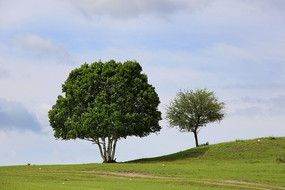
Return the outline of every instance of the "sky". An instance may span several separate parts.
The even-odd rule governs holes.
[[[181,89],[190,89],[205,88],[216,93],[219,100],[226,103],[226,117],[219,123],[212,123],[201,129],[198,136],[200,143],[214,144],[223,142],[272,136],[285,136],[285,0],[279,0],[77,0],[0,0],[0,165],[53,164],[67,164],[98,163],[102,162],[97,146],[89,142],[80,140],[61,141],[54,138],[52,129],[49,125],[48,112],[55,103],[57,96],[61,94],[61,87],[71,71],[85,63],[90,63],[101,60],[106,61],[113,59],[119,62],[134,60],[140,63],[149,81],[155,88],[161,102],[159,108],[165,119],[165,108]],[[181,133],[177,128],[170,128],[164,118],[160,123],[162,130],[157,134],[152,134],[145,138],[133,137],[119,140],[115,156],[118,162],[147,157],[159,156],[184,150],[195,146],[193,133]]]

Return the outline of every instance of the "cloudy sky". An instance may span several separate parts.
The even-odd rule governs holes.
[[[155,88],[161,100],[160,110],[164,113],[165,107],[180,89],[208,88],[216,93],[220,100],[226,102],[227,117],[219,124],[210,124],[199,132],[200,143],[208,142],[212,144],[221,142],[270,136],[285,136],[285,1],[281,0],[60,0],[0,0],[0,165],[37,164],[58,164],[102,162],[96,145],[84,141],[62,141],[54,139],[52,130],[49,124],[47,114],[61,92],[61,85],[66,79],[70,71],[86,62],[91,63],[98,60],[107,61],[113,58],[117,61],[136,60],[141,64],[151,83]],[[176,129],[168,129],[166,120],[162,120],[160,124],[163,128],[159,135],[153,135],[143,138],[132,137],[119,141],[116,154],[117,161],[124,161],[144,157],[151,157],[179,151],[194,147],[194,139],[192,133],[181,133]]]

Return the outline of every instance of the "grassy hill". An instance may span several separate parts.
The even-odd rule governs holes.
[[[242,140],[194,148],[173,154],[154,158],[150,158],[135,160],[123,163],[107,164],[58,165],[53,166],[49,165],[37,166],[14,166],[0,167],[0,189],[105,189],[285,189],[285,137],[270,137],[250,140]]]
[[[285,138],[268,137],[270,138],[261,138],[250,140],[237,140],[233,142],[229,142],[195,148],[190,149],[173,154],[168,155],[159,157],[142,159],[131,161],[128,163],[143,163],[169,161],[183,160],[188,161],[192,160],[215,161],[222,161],[231,160],[251,162],[269,162],[276,159],[277,157],[282,156],[279,154],[285,153]]]

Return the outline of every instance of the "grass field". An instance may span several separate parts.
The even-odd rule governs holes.
[[[77,189],[159,189],[264,189],[285,189],[285,137],[270,137],[250,140],[238,140],[234,142],[223,143],[195,148],[174,154],[155,158],[150,158],[131,161],[123,163],[107,164],[58,165],[14,166],[10,166],[0,167],[0,189],[6,190],[23,189],[31,190],[46,189]]]

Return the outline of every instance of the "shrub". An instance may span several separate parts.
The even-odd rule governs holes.
[[[281,153],[276,156],[276,161],[280,163],[285,163],[285,153]]]
[[[276,137],[270,136],[269,139],[272,140],[276,140]]]
[[[203,144],[199,144],[199,147],[204,146],[208,146],[209,144],[209,142],[207,142]]]

